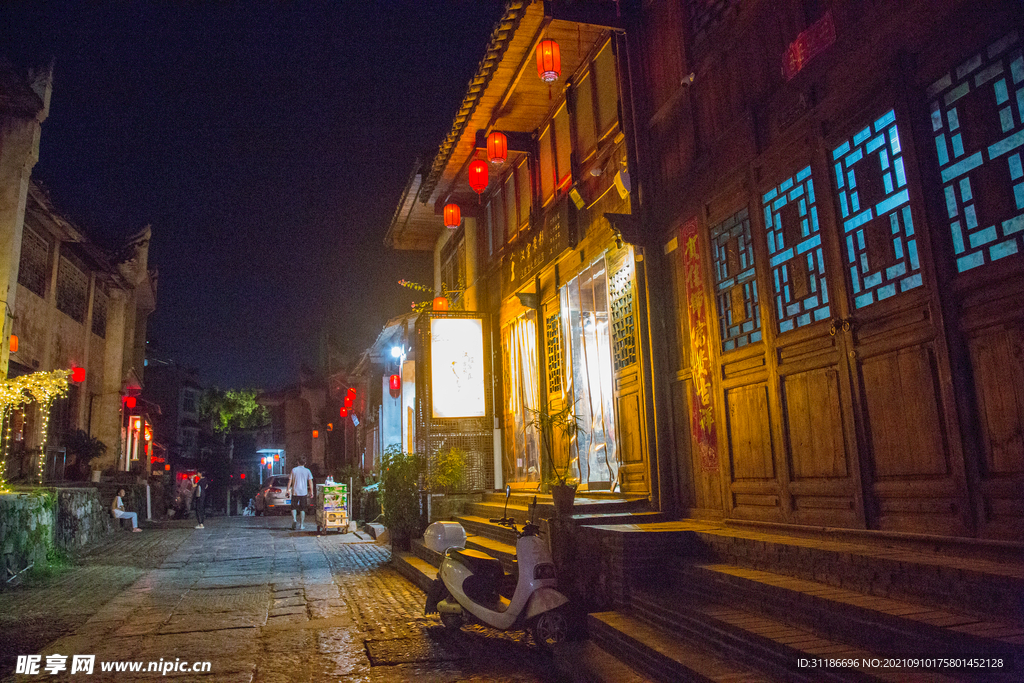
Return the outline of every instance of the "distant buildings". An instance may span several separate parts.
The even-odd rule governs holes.
[[[34,402],[7,416],[5,430],[8,480],[30,476],[40,455],[45,456],[45,478],[61,479],[71,458],[64,453],[63,438],[81,428],[108,446],[105,454],[91,463],[93,468],[147,473],[154,453],[152,425],[147,405],[140,398],[147,319],[155,308],[156,274],[148,268],[149,227],[135,234],[114,254],[91,242],[84,232],[57,209],[47,192],[29,177],[38,156],[38,141],[50,100],[50,71],[34,71],[24,80],[10,67],[0,63],[0,262],[0,282],[4,283],[6,311],[0,355],[0,369],[8,377],[43,371],[78,368],[78,380],[71,383],[67,397],[55,401],[49,413],[49,435],[45,454],[40,454],[43,416]]]

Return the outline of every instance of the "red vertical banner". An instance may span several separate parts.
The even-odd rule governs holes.
[[[717,472],[719,468],[713,396],[712,397],[711,340],[712,329],[704,287],[704,277],[697,219],[691,219],[680,229],[680,237],[685,295],[689,327],[692,379],[691,402],[691,434],[699,450],[702,470],[708,472]]]

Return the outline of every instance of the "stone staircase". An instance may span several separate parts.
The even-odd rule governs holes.
[[[577,681],[1024,681],[1024,548],[1023,544],[946,539],[934,537],[688,521],[669,522],[645,510],[645,501],[617,501],[595,498],[578,501],[573,520],[577,526],[573,550],[583,573],[574,584],[588,586],[591,613],[585,616],[585,640],[568,644],[555,655],[564,677]],[[467,545],[501,559],[507,572],[514,572],[514,534],[486,521],[501,516],[503,496],[495,494],[469,506],[460,520],[467,532]],[[440,556],[414,541],[411,553],[396,553],[396,567],[424,589],[435,578]],[[520,521],[526,518],[529,496],[513,496],[508,513]],[[538,520],[554,516],[549,499],[538,497]],[[939,661],[906,660],[970,659],[973,666],[950,667]],[[1002,660],[1002,667],[983,666]]]

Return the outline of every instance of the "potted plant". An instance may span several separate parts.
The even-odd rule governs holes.
[[[393,545],[402,550],[408,550],[412,537],[421,533],[419,497],[419,477],[421,470],[419,458],[414,454],[403,453],[397,446],[391,446],[386,449],[381,461],[381,485],[380,498],[383,511],[384,523],[390,533]]]
[[[530,419],[527,426],[535,426],[539,429],[543,447],[549,456],[554,482],[551,486],[551,492],[556,515],[571,516],[578,483],[578,479],[569,476],[575,459],[569,457],[569,448],[580,432],[584,432],[581,422],[582,418],[574,411],[574,405],[567,403],[558,411],[527,409]],[[562,468],[554,457],[552,442],[554,431],[561,434],[567,451]]]
[[[79,429],[66,436],[64,440],[64,445],[68,453],[74,456],[75,460],[73,465],[76,475],[76,479],[86,479],[89,475],[91,462],[106,453],[107,447],[100,439],[90,436],[86,431]],[[95,475],[92,481],[99,481]]]

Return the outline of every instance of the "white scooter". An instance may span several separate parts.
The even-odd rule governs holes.
[[[485,625],[501,630],[529,629],[535,642],[547,650],[566,639],[569,633],[568,621],[561,607],[569,600],[555,589],[557,582],[555,568],[546,544],[539,537],[539,527],[530,520],[519,531],[513,518],[507,518],[507,507],[512,488],[506,486],[504,518],[488,520],[512,530],[517,534],[516,550],[518,570],[518,580],[511,600],[498,592],[505,576],[500,560],[473,549],[447,548],[438,573],[427,594],[425,614],[439,613],[442,622],[448,629],[459,629],[466,620],[475,620]],[[535,513],[536,501],[534,497],[533,508]]]

